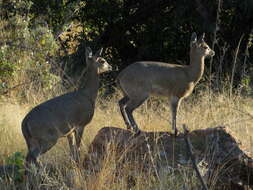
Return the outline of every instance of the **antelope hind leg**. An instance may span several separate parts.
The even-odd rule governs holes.
[[[131,125],[125,109],[126,104],[129,100],[130,99],[126,96],[124,97],[118,102],[120,109],[121,114],[124,120],[126,126],[129,131],[132,127]]]
[[[145,102],[145,100],[149,97],[145,95],[146,96],[141,97],[140,95],[139,97],[134,99],[130,99],[127,103],[125,108],[127,116],[128,116],[129,120],[131,123],[131,125],[133,129],[137,136],[138,135],[140,134],[140,130],[133,116],[133,111]]]

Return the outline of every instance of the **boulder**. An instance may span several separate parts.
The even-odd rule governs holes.
[[[158,178],[165,170],[171,170],[171,168],[176,168],[180,166],[192,167],[192,164],[189,150],[186,145],[186,137],[184,133],[176,137],[167,132],[147,132],[143,131],[136,137],[131,131],[115,127],[103,127],[98,133],[89,147],[88,152],[84,160],[84,166],[87,170],[91,170],[96,173],[100,170],[105,159],[113,156],[117,161],[115,166],[119,168],[126,163],[133,163],[134,170],[148,171],[152,170]],[[214,175],[216,179],[215,185],[222,188],[225,187],[231,188],[235,186],[239,186],[243,188],[244,186],[253,187],[253,163],[252,159],[242,148],[241,144],[233,136],[231,131],[224,127],[217,127],[211,128],[190,131],[187,135],[192,147],[192,151],[196,162],[201,171],[205,171],[203,175],[208,184],[212,183]]]

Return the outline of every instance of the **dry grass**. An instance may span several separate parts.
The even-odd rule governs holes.
[[[183,184],[187,184],[191,190],[195,188],[197,181],[191,171],[182,168],[173,175],[166,173],[157,179],[151,174],[142,173],[133,170],[133,166],[126,164],[121,171],[120,176],[115,166],[115,159],[112,152],[104,161],[102,170],[97,174],[91,173],[73,167],[70,163],[67,142],[66,138],[62,138],[54,148],[40,158],[44,166],[37,176],[33,183],[38,189],[89,189],[93,190],[100,189],[129,189],[131,184],[130,176],[136,177],[135,186],[131,189],[184,189]],[[193,96],[182,102],[178,116],[178,127],[185,123],[192,129],[205,128],[219,126],[225,126],[231,129],[235,136],[241,141],[243,145],[249,152],[253,152],[252,146],[253,118],[253,103],[252,98],[233,97],[230,100],[226,94],[213,95],[209,96],[205,91],[197,96]],[[2,101],[0,104],[0,142],[1,146],[0,153],[0,165],[5,164],[6,158],[16,152],[26,153],[26,146],[20,128],[20,124],[24,116],[33,105],[21,105],[13,103],[9,101]],[[105,126],[111,126],[124,127],[123,120],[120,115],[117,102],[121,96],[118,93],[111,98],[107,100],[98,99],[95,115],[91,123],[86,127],[83,138],[82,155],[86,152],[88,146],[96,134],[98,130]],[[171,130],[169,105],[167,100],[160,100],[152,98],[138,109],[134,114],[137,122],[142,130],[155,131],[166,131]],[[12,180],[0,180],[0,189],[12,190],[13,189],[29,189],[30,187],[24,183],[18,183]]]

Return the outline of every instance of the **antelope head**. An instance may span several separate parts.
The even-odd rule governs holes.
[[[207,44],[204,40],[205,36],[205,33],[203,33],[201,37],[198,39],[197,40],[197,36],[195,32],[194,32],[191,37],[191,45],[190,43],[191,48],[191,52],[195,54],[197,54],[201,56],[208,57],[212,57],[216,54],[215,53]]]

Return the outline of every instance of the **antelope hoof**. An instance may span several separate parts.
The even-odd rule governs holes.
[[[134,128],[133,133],[135,134],[132,136],[136,137],[140,135],[141,131],[139,128]]]
[[[177,137],[178,135],[178,131],[176,127],[174,130],[174,136]]]
[[[135,131],[135,135],[139,136],[141,132],[142,131],[138,129]]]
[[[141,134],[141,131],[139,130],[133,133],[135,134],[133,136],[134,138],[137,137]]]
[[[126,124],[127,128],[126,126],[127,130],[131,130],[132,129],[130,125],[127,124],[127,126]]]

